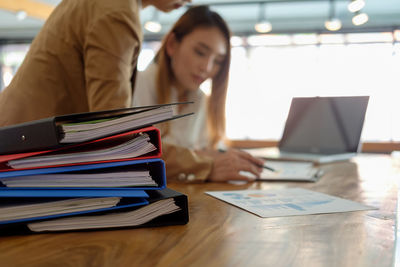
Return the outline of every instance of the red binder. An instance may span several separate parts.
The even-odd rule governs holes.
[[[160,131],[156,128],[152,126],[135,130],[95,140],[73,145],[64,146],[56,149],[22,153],[2,155],[0,155],[0,172],[21,170],[24,169],[30,169],[54,167],[74,165],[79,165],[91,163],[96,163],[111,162],[143,159],[160,158],[162,153]],[[38,166],[23,168],[13,168],[9,165],[9,161],[19,159],[30,158],[36,156],[56,156],[60,154],[69,153],[73,154],[102,149],[120,144],[126,141],[130,140],[138,135],[145,133],[150,137],[150,142],[157,148],[153,151],[140,156],[134,157],[115,158],[113,159],[99,159],[94,161],[86,160],[77,162],[73,162],[61,164],[55,164],[43,166]]]

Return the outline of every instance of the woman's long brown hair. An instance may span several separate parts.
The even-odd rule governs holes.
[[[171,60],[166,51],[166,44],[169,34],[174,34],[177,41],[181,41],[184,37],[193,31],[198,28],[204,28],[217,27],[226,39],[226,55],[223,63],[219,71],[212,80],[211,93],[207,103],[208,116],[207,121],[209,132],[211,146],[214,147],[223,137],[225,133],[225,108],[229,70],[231,56],[230,35],[230,31],[226,23],[218,13],[210,10],[208,6],[195,6],[188,9],[174,25],[170,31],[163,40],[160,48],[155,58],[158,65],[158,71],[156,81],[158,100],[160,104],[171,102],[171,91],[174,75],[171,66]],[[164,133],[168,132],[168,126],[165,126]],[[183,99],[178,100],[182,101]]]

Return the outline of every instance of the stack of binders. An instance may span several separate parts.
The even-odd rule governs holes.
[[[176,105],[191,103],[175,103],[169,104],[61,116],[0,128],[0,234],[18,234],[60,231],[110,229],[128,227],[141,227],[184,224],[188,222],[187,196],[166,187],[165,164],[160,158],[162,153],[160,133],[152,124],[182,117],[173,115]]]

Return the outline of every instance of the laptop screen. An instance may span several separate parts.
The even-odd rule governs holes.
[[[357,152],[359,147],[369,96],[352,96],[350,97],[325,97],[293,98],[291,104],[288,116],[282,137],[279,143],[279,147],[281,151],[305,153],[332,154],[352,152]]]

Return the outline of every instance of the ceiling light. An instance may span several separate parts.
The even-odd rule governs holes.
[[[157,33],[161,31],[162,27],[158,20],[158,13],[156,9],[155,9],[151,20],[149,20],[144,24],[144,28],[148,31],[150,32]]]
[[[259,19],[257,23],[256,23],[254,27],[257,32],[262,33],[267,33],[271,31],[272,29],[272,24],[268,21],[266,20],[265,15],[265,3],[260,3],[259,12]]]
[[[21,21],[25,19],[27,16],[27,12],[23,10],[18,10],[20,11],[17,11],[15,15],[16,15],[17,20]]]
[[[361,10],[365,5],[365,1],[363,0],[355,0],[351,1],[348,5],[348,10],[353,13],[354,13]]]
[[[149,31],[155,33],[160,32],[162,28],[161,24],[159,22],[153,21],[148,21],[144,24],[144,28]]]
[[[266,21],[261,21],[255,24],[255,30],[260,33],[267,33],[271,31],[272,29],[272,24],[270,22]]]
[[[369,19],[368,15],[365,13],[360,13],[356,12],[358,13],[352,18],[352,23],[357,26],[361,25],[366,23]]]
[[[330,31],[336,31],[340,29],[341,29],[342,25],[341,21],[337,18],[334,16],[336,16],[335,11],[335,4],[333,0],[330,0],[329,13],[329,19],[325,21],[325,28]]]
[[[329,20],[325,21],[325,28],[330,31],[336,31],[341,29],[342,25],[341,21],[338,19],[331,19],[333,20]]]

